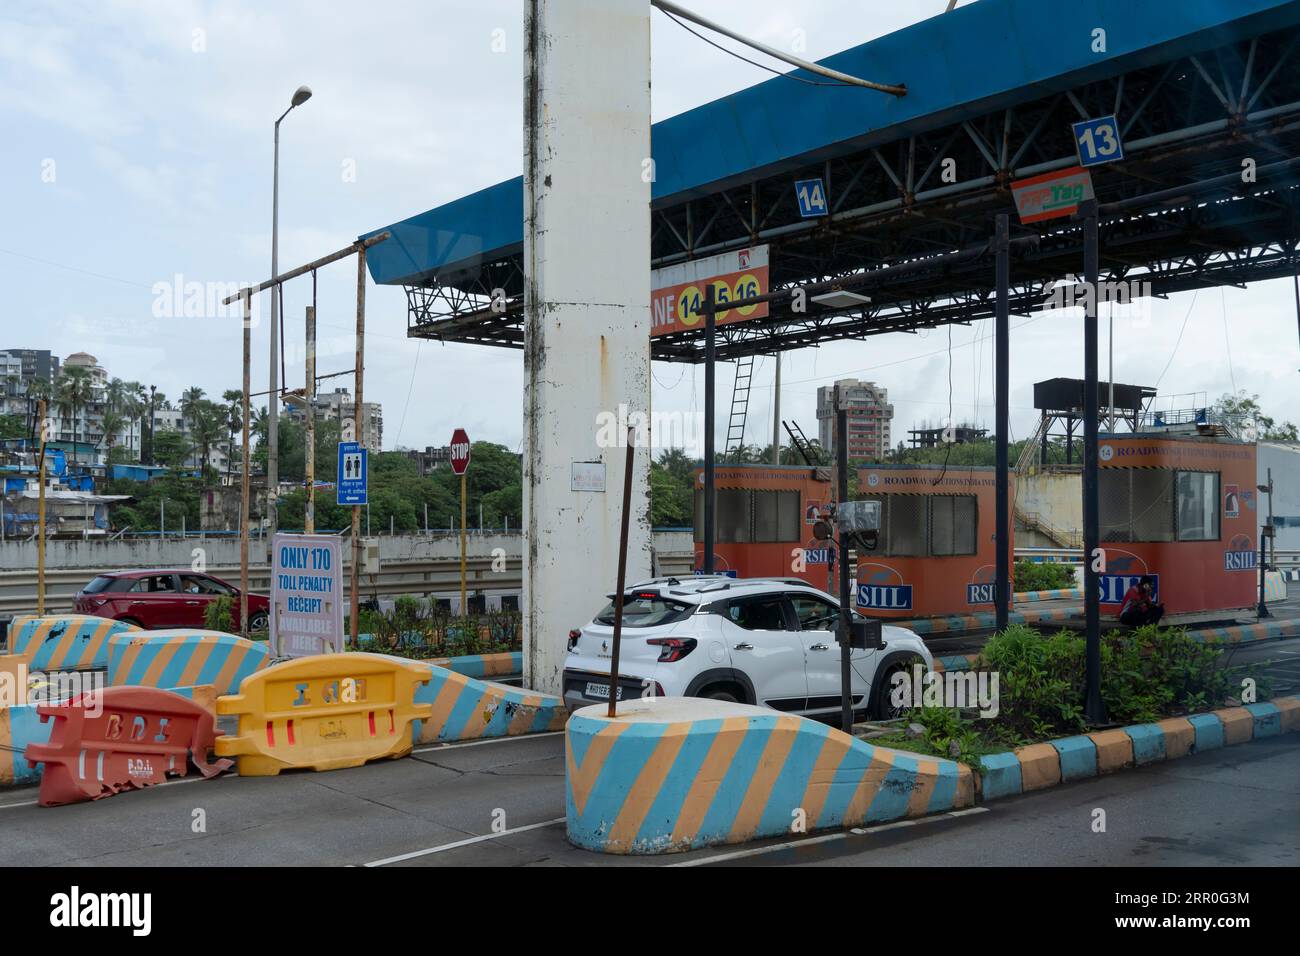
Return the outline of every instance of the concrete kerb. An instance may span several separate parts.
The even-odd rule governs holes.
[[[1064,738],[982,757],[979,769],[981,802],[1041,789],[1069,781],[1091,777],[1285,733],[1300,732],[1300,694],[1265,702],[1221,709],[1215,711]]]

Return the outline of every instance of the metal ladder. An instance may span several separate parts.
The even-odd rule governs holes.
[[[733,395],[724,454],[729,457],[733,451],[743,449],[745,428],[751,381],[755,357],[751,354],[737,359]]]
[[[812,447],[797,422],[791,421],[781,421],[790,437],[792,443],[808,465],[816,467],[823,465],[820,455],[814,457]]]

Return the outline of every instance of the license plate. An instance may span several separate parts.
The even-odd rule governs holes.
[[[608,700],[609,696],[609,684],[589,682],[586,685],[586,696],[596,698]],[[619,687],[617,690],[615,700],[621,700],[623,688]]]

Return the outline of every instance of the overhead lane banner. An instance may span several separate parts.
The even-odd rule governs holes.
[[[719,306],[714,318],[719,325],[767,317],[768,304],[761,303],[738,309],[725,309],[726,303],[765,294],[769,291],[769,246],[760,245],[663,267],[652,271],[652,337],[702,328],[704,324],[703,308],[706,291],[710,285],[714,288],[714,297]]]

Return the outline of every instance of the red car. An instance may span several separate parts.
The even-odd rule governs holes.
[[[194,572],[188,569],[141,569],[107,572],[94,578],[75,596],[74,607],[77,613],[95,615],[131,623],[147,629],[178,627],[205,628],[205,608],[219,597],[228,596],[233,599],[232,627],[238,631],[240,607],[239,589],[209,574]],[[269,598],[251,592],[248,596],[250,625],[252,631],[265,630],[269,623]]]

